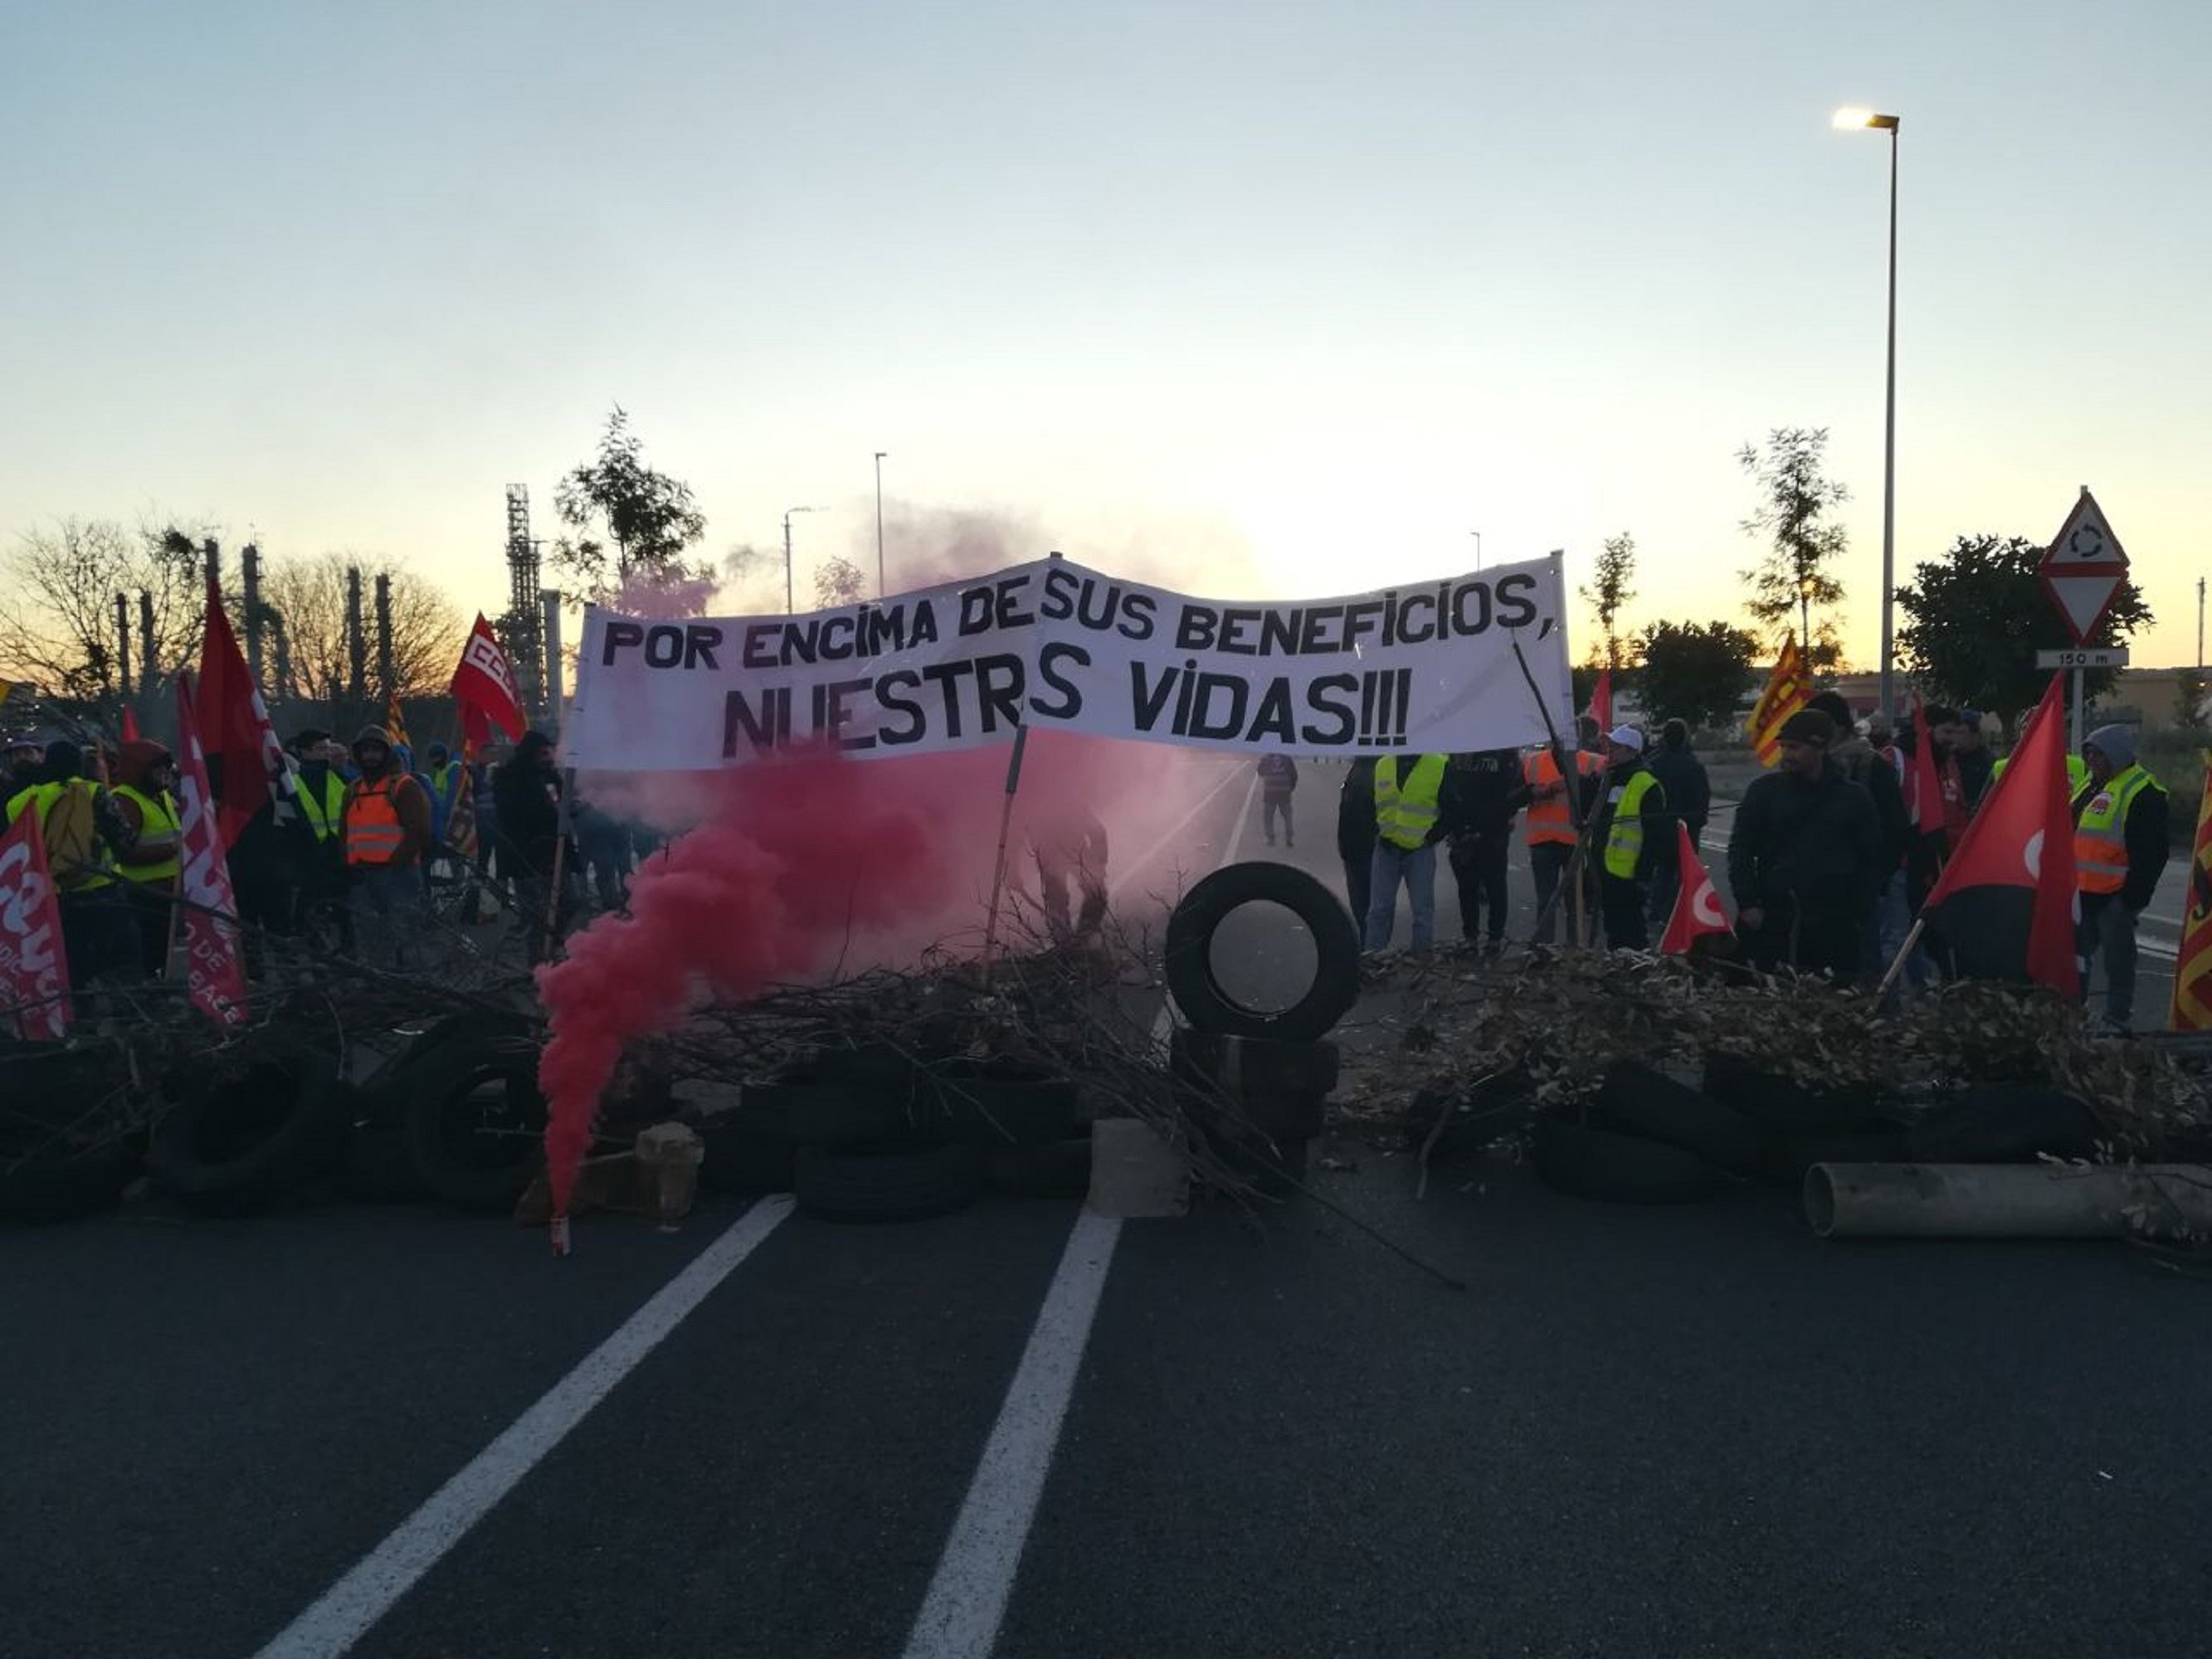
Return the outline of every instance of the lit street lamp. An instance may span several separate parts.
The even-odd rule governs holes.
[[[1895,712],[1893,688],[1894,526],[1898,156],[1900,117],[1852,106],[1838,111],[1832,121],[1838,130],[1885,130],[1891,137],[1887,306],[1887,328],[1880,697],[1882,714],[1893,720]]]
[[[783,534],[787,581],[787,614],[795,614],[795,590],[793,578],[793,547],[791,520],[794,514],[823,510],[808,505],[788,508],[783,516]]]

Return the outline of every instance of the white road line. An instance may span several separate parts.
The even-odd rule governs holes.
[[[1085,1212],[1079,1216],[904,1651],[907,1659],[986,1659],[996,1639],[1052,1459],[1119,1235],[1121,1221]]]
[[[1140,872],[1149,869],[1154,858],[1181,837],[1191,823],[1239,774],[1234,769],[1225,771],[1224,776],[1175,825],[1159,837],[1137,860],[1127,866],[1121,877],[1109,882],[1109,899],[1117,899]],[[1230,843],[1232,848],[1249,813],[1250,800],[1259,784],[1255,773]]]
[[[635,1313],[262,1650],[258,1659],[324,1659],[345,1653],[541,1461],[791,1212],[791,1200],[778,1196],[758,1202],[694,1259]]]

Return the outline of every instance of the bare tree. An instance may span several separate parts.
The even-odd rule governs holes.
[[[83,713],[114,714],[131,689],[123,686],[113,596],[124,592],[131,623],[131,676],[162,678],[196,659],[204,614],[204,591],[193,539],[172,527],[147,524],[132,530],[113,520],[70,518],[23,533],[0,559],[0,673],[35,684],[51,700]],[[137,595],[149,594],[154,618],[153,661],[143,663]]]
[[[842,556],[835,556],[818,565],[814,574],[816,609],[823,610],[857,604],[867,594],[866,577],[857,564]]]
[[[268,560],[261,580],[264,605],[280,622],[289,645],[289,683],[268,688],[277,696],[321,705],[325,719],[338,725],[366,712],[351,701],[352,654],[347,617],[347,572],[358,566],[369,580],[377,574],[376,562],[365,556],[329,551],[318,556]],[[442,696],[449,685],[465,634],[460,614],[441,590],[410,570],[391,567],[392,655],[397,689],[403,697]]]

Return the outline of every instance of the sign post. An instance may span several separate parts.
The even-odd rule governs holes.
[[[2083,733],[2083,677],[2086,666],[2107,666],[2107,649],[2088,650],[2090,639],[2104,621],[2125,580],[2129,564],[2125,553],[2087,486],[2084,484],[2075,506],[2038,567],[2039,581],[2081,651],[2063,654],[2072,671],[2070,748],[2079,750]]]

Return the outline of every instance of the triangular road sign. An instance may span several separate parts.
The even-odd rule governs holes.
[[[2080,574],[2044,575],[2044,587],[2068,625],[2077,645],[2086,645],[2104,618],[2125,579],[2123,571]]]
[[[2046,576],[2093,570],[2125,572],[2128,558],[2102,511],[2086,485],[2057,538],[2048,548],[2039,568]]]

